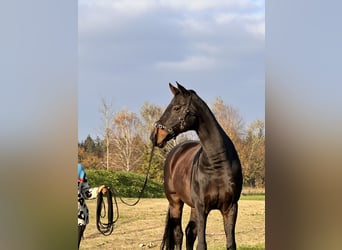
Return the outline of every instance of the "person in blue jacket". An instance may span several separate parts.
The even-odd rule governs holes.
[[[101,191],[104,193],[106,192],[105,186],[103,185],[97,188],[91,188],[88,181],[86,174],[86,173],[82,164],[78,163],[78,176],[77,180],[78,184],[78,248],[79,248],[81,240],[87,224],[89,223],[89,211],[85,201],[87,199],[91,199],[96,197],[97,193]]]

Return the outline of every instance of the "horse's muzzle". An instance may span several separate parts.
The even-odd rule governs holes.
[[[151,141],[154,147],[155,146],[157,145],[157,135],[156,130],[158,129],[154,128],[151,133],[150,138]]]
[[[150,140],[152,141],[153,146],[156,146],[160,148],[164,147],[166,143],[168,140],[168,132],[162,129],[158,128],[153,128],[152,132],[150,136]]]

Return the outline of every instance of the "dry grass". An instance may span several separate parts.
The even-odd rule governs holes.
[[[242,191],[242,195],[257,195],[261,194],[265,195],[265,188],[255,188],[247,187],[243,187]]]
[[[143,199],[134,207],[129,207],[119,202],[119,209],[120,217],[115,225],[114,232],[109,236],[104,236],[98,232],[95,223],[96,200],[92,200],[87,202],[90,212],[90,222],[87,227],[80,248],[81,250],[88,249],[149,249],[148,244],[152,245],[154,249],[159,249],[163,233],[166,214],[168,204],[166,199]],[[252,200],[240,200],[239,205],[239,213],[236,228],[236,238],[238,246],[258,246],[264,247],[265,235],[265,202]],[[225,249],[225,238],[221,214],[214,210],[209,215],[207,227],[207,243],[209,249]],[[190,209],[185,205],[183,216],[183,231],[188,221]],[[134,199],[126,199],[129,201],[134,201]]]

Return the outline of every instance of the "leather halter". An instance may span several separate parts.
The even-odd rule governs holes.
[[[185,120],[185,119],[189,114],[194,115],[196,115],[196,113],[190,111],[189,107],[190,107],[192,99],[192,95],[190,92],[190,97],[185,110],[183,113],[183,116],[178,117],[179,123],[169,128],[158,121],[154,123],[154,127],[157,128],[162,129],[169,132],[169,133],[172,138],[177,136],[175,130],[178,125],[181,130],[184,129],[185,125],[186,125]]]

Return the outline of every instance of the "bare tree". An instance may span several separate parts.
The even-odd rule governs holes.
[[[139,136],[138,129],[141,125],[141,122],[136,114],[125,109],[124,109],[114,115],[114,126],[112,140],[114,148],[113,150],[114,160],[117,166],[124,170],[128,172],[134,170],[141,161],[142,156],[144,151],[144,147],[142,143],[141,137]]]
[[[212,110],[216,117],[216,118],[224,130],[236,145],[237,146],[241,143],[241,139],[244,134],[244,122],[242,117],[237,109],[231,106],[224,103],[221,97],[217,97],[214,102],[212,106]]]
[[[114,112],[112,107],[112,103],[108,103],[102,96],[101,100],[102,104],[101,109],[100,111],[102,115],[102,119],[104,126],[103,130],[102,128],[103,133],[104,141],[106,148],[106,169],[109,170],[109,166],[110,152],[109,153],[110,140],[112,129],[112,121],[114,116]]]
[[[142,118],[142,123],[140,129],[140,134],[142,139],[147,143],[149,143],[151,130],[152,130],[154,122],[158,120],[162,113],[162,108],[156,105],[152,104],[148,102],[144,102],[144,103],[140,110],[140,114]]]

